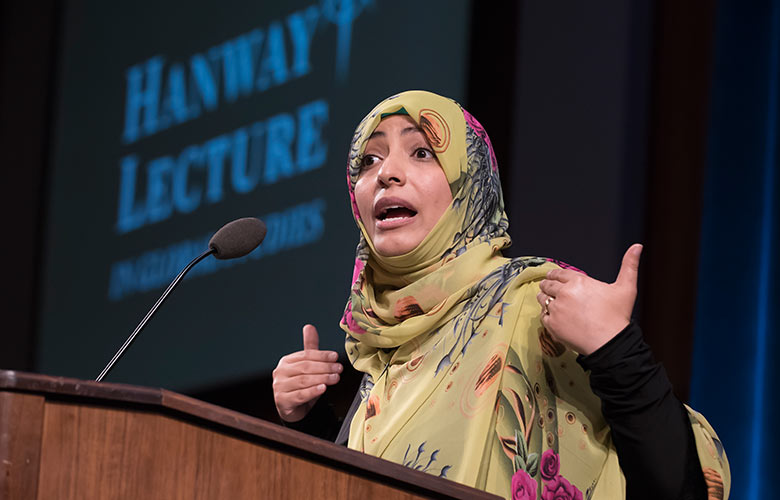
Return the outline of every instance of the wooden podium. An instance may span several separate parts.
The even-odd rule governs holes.
[[[493,495],[426,474],[261,420],[165,390],[0,370],[0,499],[16,500],[43,499],[334,499],[339,498],[384,499],[444,498],[497,499]]]

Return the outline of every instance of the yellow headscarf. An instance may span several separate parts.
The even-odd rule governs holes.
[[[555,491],[566,493],[569,498],[623,498],[624,481],[598,399],[590,389],[587,375],[576,362],[576,355],[552,339],[539,322],[538,283],[557,264],[543,258],[504,259],[500,250],[510,245],[496,160],[489,138],[480,124],[455,101],[427,92],[410,90],[384,100],[359,123],[351,145],[348,166],[348,184],[355,218],[361,234],[353,276],[353,285],[341,324],[346,333],[346,353],[355,368],[369,375],[361,390],[362,402],[352,421],[348,447],[507,497],[534,499]],[[422,129],[435,152],[452,190],[453,201],[434,228],[416,248],[402,256],[384,257],[375,252],[358,212],[353,194],[367,140],[384,116],[406,113]],[[694,420],[699,449],[716,450],[714,434],[704,420]],[[713,451],[701,461],[721,473],[724,460]]]

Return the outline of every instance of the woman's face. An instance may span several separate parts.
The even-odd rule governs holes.
[[[382,120],[367,142],[362,163],[362,169],[354,189],[360,217],[376,251],[383,256],[395,256],[404,254],[416,248],[435,225],[451,203],[452,197],[447,179],[425,136],[414,121],[407,116],[393,115]]]

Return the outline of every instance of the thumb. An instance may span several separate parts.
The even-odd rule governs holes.
[[[619,285],[636,287],[637,282],[640,257],[643,247],[641,244],[633,244],[626,252],[623,257],[621,266],[615,283]]]
[[[303,342],[304,350],[318,350],[319,346],[319,339],[317,329],[312,324],[308,324],[303,327]]]

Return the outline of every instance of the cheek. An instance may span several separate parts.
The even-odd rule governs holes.
[[[355,185],[354,192],[355,199],[361,220],[364,221],[369,218],[372,211],[373,201],[372,194],[368,187],[368,182],[363,178],[359,178]]]
[[[437,222],[452,202],[452,195],[444,171],[440,170],[429,177],[426,183],[427,189],[426,195],[427,199],[432,200],[432,205],[431,216],[435,219],[433,222]]]

